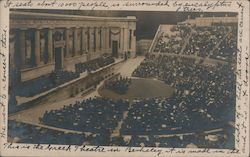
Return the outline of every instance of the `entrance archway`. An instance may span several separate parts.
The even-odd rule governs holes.
[[[118,57],[118,41],[114,40],[112,42],[112,56],[114,57]]]
[[[59,71],[62,70],[62,58],[63,60],[62,55],[62,48],[61,47],[57,47],[56,49],[55,47],[55,71]]]

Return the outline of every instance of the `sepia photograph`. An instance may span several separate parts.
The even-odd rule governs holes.
[[[8,119],[8,142],[13,143],[106,146],[142,147],[235,149],[236,72],[237,52],[238,12],[182,12],[160,11],[122,11],[82,10],[10,9],[9,50],[9,88]]]
[[[143,0],[138,1],[130,0],[123,1],[117,0],[109,0],[105,1],[97,0],[23,0],[19,1],[11,0],[2,0],[0,4],[0,156],[6,157],[31,156],[114,157],[157,157],[174,156],[205,157],[209,156],[220,157],[249,157],[249,94],[249,73],[250,69],[249,54],[249,2],[241,1],[213,0],[209,1]]]

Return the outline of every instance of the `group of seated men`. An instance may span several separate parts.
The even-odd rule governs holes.
[[[35,79],[21,83],[15,88],[11,89],[12,90],[11,92],[15,93],[15,95],[21,96],[30,97],[35,95],[46,91],[50,89],[60,85],[71,80],[75,79],[79,77],[79,73],[69,72],[70,71],[65,71],[59,70],[61,71],[54,71],[47,75],[39,77]]]
[[[110,56],[105,56],[107,57],[100,57],[93,60],[87,61],[88,62],[79,63],[75,65],[76,70],[78,73],[82,73],[86,71],[88,72],[95,71],[98,69],[113,63],[115,62],[114,58]]]
[[[127,91],[132,81],[131,82],[131,78],[125,77],[119,76],[121,77],[117,77],[113,79],[109,80],[106,83],[105,81],[104,88],[106,88],[115,92],[119,94],[125,94]]]

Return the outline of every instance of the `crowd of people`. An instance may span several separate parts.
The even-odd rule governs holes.
[[[123,113],[128,107],[128,101],[119,100],[115,101],[107,98],[90,98],[81,102],[77,102],[68,106],[64,106],[62,109],[47,111],[40,120],[44,124],[62,128],[81,131],[86,132],[91,132],[100,133],[107,132],[108,135],[117,125],[118,121],[122,119]]]
[[[117,143],[125,143],[125,145],[129,146],[138,147],[162,147],[173,148],[171,147],[178,148],[205,148],[228,149],[233,149],[234,147],[234,142],[232,138],[229,137],[232,136],[231,132],[225,130],[223,131],[208,135],[209,134],[194,134],[190,135],[170,136],[166,137],[150,135],[148,136],[132,135],[128,142],[120,137],[119,142],[117,139]],[[228,126],[227,128],[224,129],[228,129]]]
[[[233,149],[234,145],[233,138],[230,138],[232,131],[232,127],[225,127],[224,130],[211,134],[204,134],[204,133],[192,135],[184,135],[164,137],[157,135],[153,135],[143,136],[139,135],[127,136],[116,136],[110,137],[110,134],[100,133],[83,133],[69,132],[65,131],[46,128],[42,126],[36,126],[26,123],[9,120],[8,123],[8,141],[15,143],[43,144],[49,144],[72,145],[91,145],[114,146],[120,146],[143,147],[164,147],[187,148],[224,148]]]
[[[143,99],[135,99],[131,102],[123,100],[112,100],[108,98],[101,98],[99,97],[91,98],[62,107],[64,108],[47,111],[39,120],[43,124],[60,128],[79,131],[93,135],[91,136],[61,133],[47,129],[39,129],[22,123],[24,133],[20,133],[22,136],[21,142],[36,142],[43,136],[41,143],[48,143],[55,138],[55,142],[71,144],[76,137],[77,139],[74,143],[82,143],[87,144],[102,145],[162,147],[195,147],[218,148],[233,148],[233,131],[219,133],[215,135],[211,135],[211,139],[204,135],[200,136],[196,135],[166,137],[163,135],[189,133],[201,133],[207,130],[221,129],[228,131],[228,122],[234,121],[235,97],[235,81],[236,77],[232,65],[228,63],[224,64],[205,65],[202,61],[198,62],[194,59],[185,58],[170,56],[164,56],[146,55],[145,59],[132,74],[135,77],[152,78],[156,78],[175,88],[174,94],[168,98],[162,97]],[[116,130],[120,122],[122,122],[119,130],[120,136],[111,136],[114,130]],[[118,77],[117,81],[127,80],[125,82],[132,81],[126,78]],[[11,137],[21,136],[11,132]],[[124,137],[131,136],[129,140]],[[15,130],[11,124],[11,130]],[[29,136],[27,132],[33,132]],[[67,137],[70,139],[68,142]]]
[[[210,58],[218,59],[223,60],[229,62],[236,62],[237,50],[237,29],[234,27],[229,27],[229,33],[226,34],[219,46],[215,48],[213,53],[211,54]]]
[[[98,69],[113,63],[115,62],[114,58],[110,56],[103,56],[86,62],[76,64],[75,66],[76,70],[78,73],[82,73],[86,71],[88,72],[95,71]]]
[[[156,45],[154,49],[154,52],[168,53],[172,53],[179,54],[181,51],[182,46],[183,46],[185,41],[183,40],[190,34],[191,28],[190,28],[186,26],[174,26],[170,29],[173,34],[171,35],[163,31],[160,35],[156,42]]]
[[[119,76],[121,77],[117,77],[113,79],[106,81],[104,85],[104,88],[111,90],[119,94],[124,94],[126,93],[128,89],[130,84],[132,83],[131,78],[125,77]]]
[[[35,79],[18,84],[16,88],[12,89],[12,92],[19,96],[30,97],[35,95],[41,93],[58,86],[64,83],[77,78],[79,77],[79,73],[77,73],[66,71],[54,71],[49,74],[44,76],[39,77]]]
[[[232,130],[228,127],[228,123],[233,122],[235,117],[236,91],[236,77],[235,70],[233,65],[236,61],[237,31],[234,26],[228,26],[216,25],[207,27],[174,26],[171,30],[174,35],[169,36],[163,32],[158,39],[155,47],[154,52],[171,53],[179,54],[183,48],[183,54],[218,59],[226,61],[225,63],[220,63],[206,64],[203,59],[187,58],[179,56],[153,55],[147,54],[143,62],[136,68],[132,74],[133,77],[158,79],[175,88],[174,94],[168,98],[164,97],[160,97],[143,99],[135,99],[130,102],[123,100],[115,100],[97,97],[75,102],[76,103],[67,105],[60,109],[46,111],[39,121],[45,125],[83,132],[83,134],[78,134],[66,133],[34,126],[27,124],[9,121],[10,138],[21,137],[18,142],[37,143],[51,143],[51,141],[61,144],[82,144],[105,145],[132,146],[165,147],[195,147],[218,148],[233,148]],[[63,71],[57,72],[52,72],[50,76],[44,76],[29,82],[29,84],[16,88],[16,94],[23,96],[32,96],[38,93],[42,92],[78,77],[81,73],[86,71],[91,72],[108,65],[114,63],[114,59],[108,56],[75,65],[76,73]],[[105,83],[104,87],[120,94],[126,93],[132,80],[128,78],[119,77]],[[228,131],[219,133],[210,137],[196,135],[165,137],[161,137],[160,135],[203,132],[207,130],[219,129]],[[118,127],[119,122],[122,122],[119,130],[120,136],[116,137],[111,136],[112,132]],[[128,141],[125,136],[132,136]],[[16,128],[21,132],[15,132]],[[90,133],[89,137],[84,133]]]
[[[175,26],[171,29],[171,33],[178,32],[173,35],[169,35],[169,33],[162,31],[156,42],[156,45],[153,52],[170,53],[178,54],[182,53],[186,55],[192,55],[202,57],[208,57],[220,60],[226,61],[230,61],[235,62],[236,58],[237,46],[237,30],[236,26],[232,25],[222,25],[216,24],[218,25],[206,26],[185,26],[179,25]],[[183,52],[181,51],[183,47]]]
[[[237,42],[236,43],[237,37],[237,32],[236,28],[232,26],[216,25],[217,26],[205,27],[195,27],[188,44],[184,52],[184,53],[189,54],[195,54],[201,57],[209,57],[222,60],[229,61],[233,58],[236,58],[236,54]]]
[[[236,86],[235,81],[236,77],[231,64],[227,64],[205,65],[202,61],[198,62],[193,59],[184,58],[169,56],[163,56],[147,55],[145,59],[133,73],[133,77],[156,78],[175,88],[174,94],[169,98],[162,97],[147,99],[135,99],[132,103],[130,108],[128,108],[128,102],[122,100],[116,101],[106,98],[96,98],[84,100],[64,107],[58,110],[53,110],[45,113],[43,117],[40,119],[42,123],[56,127],[82,131],[87,132],[107,132],[107,137],[116,126],[122,120],[124,111],[128,111],[127,117],[123,121],[120,131],[122,135],[149,135],[147,134],[160,135],[188,132],[200,132],[212,129],[223,128],[230,121],[234,121],[235,95]],[[119,78],[116,80],[128,82],[132,81],[126,78]],[[109,87],[115,87],[113,84]]]
[[[38,126],[34,126],[29,124],[13,121],[8,121],[8,137],[12,139],[12,141],[19,143],[27,143],[54,144],[74,144],[81,145],[85,138],[84,134],[80,134],[66,133],[63,132],[40,127]]]
[[[166,56],[148,56],[134,72],[132,76],[139,77],[150,77],[159,79],[172,86],[176,89],[174,94],[169,98],[158,98],[137,100],[136,103],[130,110],[127,118],[122,129],[125,134],[132,134],[153,133],[164,134],[169,132],[173,132],[173,127],[175,132],[179,130],[192,131],[206,129],[210,129],[222,126],[230,121],[234,121],[234,112],[236,100],[235,96],[236,86],[236,77],[231,64],[205,65],[202,63],[196,63],[194,59],[181,58]]]
[[[57,130],[46,128],[39,126],[35,126],[30,124],[19,122],[14,121],[10,120],[12,121],[8,121],[8,138],[14,143],[45,144],[49,144],[70,145],[109,145],[110,143],[110,137],[105,132],[97,133],[91,133],[87,134],[83,133],[72,133],[65,131]]]
[[[49,78],[50,76],[50,80],[51,80],[53,85],[56,86],[60,85],[66,82],[70,81],[79,77],[80,76],[79,73],[72,72],[68,71],[54,71],[50,74]]]
[[[44,75],[40,77],[24,82],[15,85],[18,87],[10,90],[14,93],[14,95],[20,96],[29,97],[30,97],[35,95],[46,91],[56,87],[67,82],[77,78],[79,77],[81,72],[83,72],[87,70],[90,71],[94,71],[100,68],[108,65],[114,63],[114,58],[110,56],[103,56],[96,59],[86,62],[77,64],[76,67],[76,71],[74,72],[70,71],[58,70],[54,71],[47,75]]]

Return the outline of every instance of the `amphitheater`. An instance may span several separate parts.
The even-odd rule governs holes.
[[[8,141],[18,143],[62,144],[147,147],[173,147],[184,148],[188,147],[203,148],[234,148],[234,123],[236,81],[237,38],[237,16],[215,17],[202,17],[188,18],[175,24],[160,24],[146,51],[137,56],[136,23],[137,19],[133,16],[121,17],[102,17],[71,15],[65,15],[42,13],[14,11],[11,14],[10,49],[10,69]]]

